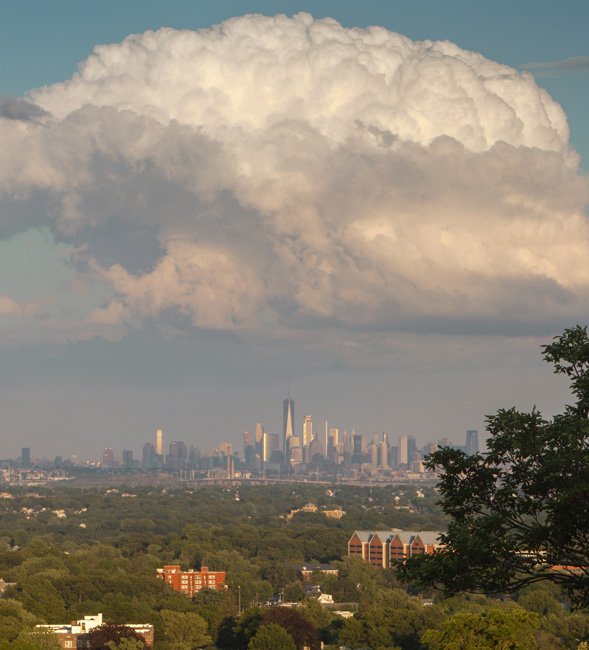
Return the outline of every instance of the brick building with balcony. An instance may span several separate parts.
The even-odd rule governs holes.
[[[222,571],[209,571],[208,567],[204,566],[198,572],[191,568],[187,571],[182,571],[180,565],[166,565],[161,569],[157,569],[157,577],[165,581],[165,583],[174,589],[190,597],[191,597],[203,589],[222,589],[226,588],[226,572]]]
[[[348,543],[348,556],[361,558],[378,568],[390,568],[396,560],[401,560],[424,553],[431,553],[444,547],[439,540],[441,531],[414,531],[386,530],[384,531],[355,531]]]

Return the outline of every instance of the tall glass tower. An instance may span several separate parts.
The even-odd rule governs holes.
[[[290,437],[294,435],[294,401],[290,397],[290,393],[289,391],[287,399],[284,400],[283,407],[283,450],[286,451],[287,447],[287,442]]]
[[[466,435],[466,453],[469,455],[473,455],[477,454],[479,450],[478,441],[478,430],[467,430]]]

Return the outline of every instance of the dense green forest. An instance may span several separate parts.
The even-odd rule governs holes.
[[[111,623],[153,623],[155,630],[155,647],[159,650],[189,650],[200,647],[234,650],[269,647],[318,647],[321,641],[328,647],[380,650],[410,650],[478,647],[535,648],[545,649],[576,648],[589,637],[589,616],[569,610],[566,599],[552,586],[533,586],[507,599],[494,595],[442,599],[438,593],[419,594],[397,583],[393,571],[379,571],[359,560],[346,558],[348,540],[355,529],[387,529],[438,530],[445,525],[434,490],[409,486],[370,487],[297,485],[189,489],[181,488],[8,488],[0,502],[0,577],[11,583],[0,602],[0,649],[33,650],[50,647],[50,640],[30,633],[36,623],[65,623],[99,611]],[[228,589],[221,591],[204,590],[192,599],[173,590],[156,577],[156,568],[172,563],[187,569],[206,565],[212,570],[226,570]],[[340,569],[338,577],[315,573],[310,581],[332,596],[339,608],[354,612],[353,618],[343,618],[304,595],[304,584],[292,565],[308,562],[329,563]],[[300,606],[291,609],[263,607],[277,593]],[[318,512],[286,515],[310,502],[318,506]],[[320,509],[340,508],[346,513],[339,519],[329,519]],[[132,640],[126,639],[117,647],[134,648]],[[421,597],[434,598],[434,604],[426,607]]]

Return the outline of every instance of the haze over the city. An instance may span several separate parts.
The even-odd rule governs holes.
[[[243,431],[261,422],[268,433],[282,431],[282,403],[290,386],[300,428],[303,416],[370,437],[374,432],[415,436],[420,444],[447,437],[462,445],[466,429],[478,429],[482,440],[485,415],[510,406],[556,414],[568,400],[567,382],[542,361],[540,346],[570,325],[589,322],[588,126],[589,62],[586,39],[589,16],[584,2],[440,2],[159,2],[155,0],[91,3],[34,1],[6,6],[0,32],[0,58],[8,63],[0,82],[0,401],[2,415],[0,458],[16,457],[24,445],[35,455],[99,457],[105,447],[138,449],[162,427],[166,438],[204,447],[224,439],[241,448]]]

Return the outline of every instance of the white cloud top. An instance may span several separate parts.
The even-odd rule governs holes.
[[[34,225],[51,225],[61,239],[76,245],[75,262],[81,278],[108,285],[112,297],[88,311],[85,324],[109,327],[145,317],[204,328],[285,331],[319,325],[381,329],[447,329],[452,322],[511,324],[584,314],[589,280],[589,230],[584,210],[588,197],[587,179],[579,174],[564,112],[530,76],[446,42],[415,42],[381,28],[346,29],[331,19],[314,21],[308,13],[292,17],[245,16],[199,32],[165,29],[129,37],[119,44],[98,47],[71,80],[32,92],[36,120],[0,118],[0,196],[8,207],[4,232],[12,233]],[[25,220],[20,215],[27,200],[38,210]],[[16,311],[9,297],[3,297],[3,312]]]

